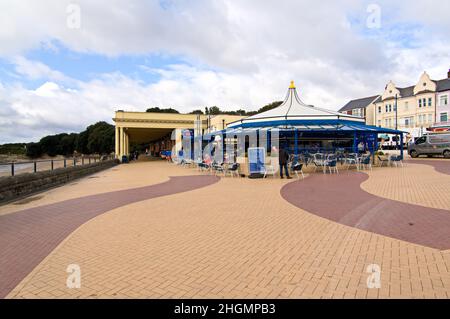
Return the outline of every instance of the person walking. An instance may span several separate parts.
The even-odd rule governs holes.
[[[283,173],[283,168],[284,168],[287,179],[291,179],[291,177],[289,175],[288,169],[288,165],[289,155],[285,148],[280,148],[279,155],[280,176],[281,180],[282,179],[284,178]]]

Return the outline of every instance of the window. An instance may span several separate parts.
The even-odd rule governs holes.
[[[447,112],[442,112],[444,113],[440,113],[440,122],[447,122],[448,120],[448,116]]]
[[[378,127],[381,127],[381,120],[378,120]]]
[[[392,106],[393,105],[389,104],[389,112],[393,111],[392,110]]]
[[[407,112],[409,106],[408,103],[409,102],[405,102],[404,108]]]
[[[410,118],[406,118],[404,119],[405,127],[409,127],[410,123]]]
[[[423,137],[418,138],[415,142],[416,145],[422,144],[426,142],[426,136],[421,136]]]
[[[378,113],[381,113],[381,106],[379,106],[378,109]]]
[[[432,98],[428,98],[428,106],[431,107],[432,105]]]
[[[419,108],[422,107],[422,100],[420,99],[419,98],[418,103]]]
[[[432,115],[433,114],[428,114],[428,123],[432,123],[433,122]]]
[[[388,105],[385,105],[385,112],[388,112]]]
[[[361,108],[356,108],[358,109],[353,109],[352,111],[352,115],[355,116],[361,117],[365,116],[363,114],[363,109]]]
[[[389,126],[387,127],[391,127],[392,125],[392,120],[393,119],[389,118]]]
[[[426,107],[426,98],[423,98],[423,107]]]
[[[405,118],[405,126],[408,127],[414,127],[414,117],[409,117]]]
[[[444,106],[448,105],[448,95],[444,95],[440,96],[440,106]]]
[[[388,119],[385,119],[385,127],[388,127]]]

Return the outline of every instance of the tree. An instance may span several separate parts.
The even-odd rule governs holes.
[[[261,113],[267,111],[268,111],[275,108],[279,106],[284,102],[281,101],[275,101],[277,102],[273,102],[264,106],[257,111],[257,113]]]
[[[88,148],[87,147],[89,134],[88,130],[82,131],[84,132],[79,133],[78,137],[76,141],[76,145],[75,150],[76,148],[77,152],[84,154],[88,154],[89,152]]]
[[[105,122],[100,122],[95,124],[88,137],[88,141],[87,146],[89,153],[109,154],[114,150],[115,130],[114,126],[109,124]]]
[[[24,143],[9,143],[11,144],[6,144],[0,145],[0,154],[4,154],[8,155],[10,154],[25,155],[26,153],[26,144]]]
[[[47,136],[42,138],[39,143],[41,147],[42,153],[46,154],[53,157],[59,154],[63,154],[62,148],[61,145],[61,139],[69,134],[63,133],[62,134],[52,135]]]
[[[242,109],[238,109],[236,112],[237,116],[238,115],[244,116],[248,114],[247,113],[246,111]]]
[[[115,130],[114,126],[103,121],[92,125],[88,126],[85,131],[81,132],[78,137],[76,144],[76,150],[81,153],[86,154],[98,153],[101,154],[107,154],[112,152],[114,148]]]
[[[172,108],[164,108],[162,109],[158,107],[147,108],[146,112],[153,113],[170,113],[179,114],[179,111],[176,110]]]
[[[72,133],[68,135],[62,137],[60,142],[61,146],[62,155],[72,155],[74,152],[76,148],[77,138],[78,140],[78,134],[74,133]]]
[[[220,108],[216,106],[213,106],[209,108],[209,113],[207,114],[213,115],[217,115],[221,114],[221,112]]]
[[[198,109],[199,110],[195,110],[189,113],[190,114],[200,114],[200,115],[204,114],[202,110]]]
[[[27,156],[31,158],[36,158],[41,156],[42,155],[42,151],[40,143],[28,143],[26,146],[26,156]]]

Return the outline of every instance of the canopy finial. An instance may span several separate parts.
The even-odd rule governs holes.
[[[293,79],[290,83],[290,87],[288,88],[292,89],[295,89],[295,85]]]

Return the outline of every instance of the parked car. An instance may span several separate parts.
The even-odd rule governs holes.
[[[430,133],[416,139],[415,141],[408,145],[408,153],[413,159],[421,155],[426,155],[431,156],[440,155],[446,158],[450,158],[450,133]]]

